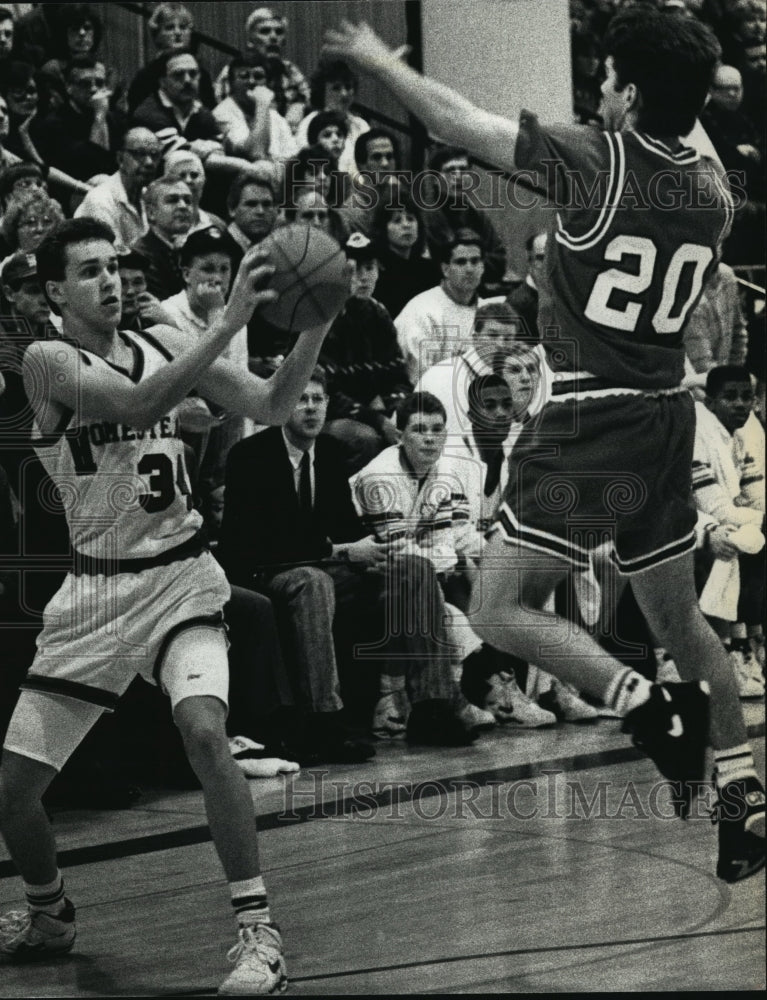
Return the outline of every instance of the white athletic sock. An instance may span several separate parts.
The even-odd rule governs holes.
[[[624,716],[637,707],[649,700],[652,685],[650,681],[642,675],[627,667],[618,673],[609,686],[604,698],[605,705],[612,709],[621,716]]]
[[[720,789],[729,782],[741,780],[748,778],[757,778],[752,752],[751,745],[748,743],[723,750],[715,750],[713,754],[715,769],[715,785]]]
[[[269,923],[271,919],[263,877],[259,875],[253,878],[229,883],[232,903],[240,926],[251,926],[260,922]]]
[[[65,908],[65,896],[63,879],[59,870],[54,880],[49,883],[42,885],[29,884],[24,880],[23,884],[26,897],[30,910],[34,912],[43,912],[55,916]]]

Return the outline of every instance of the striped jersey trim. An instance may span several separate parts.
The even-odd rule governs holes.
[[[604,132],[604,136],[608,145],[610,154],[610,171],[607,193],[602,208],[595,224],[588,232],[579,236],[572,235],[565,229],[560,214],[557,215],[558,232],[556,234],[556,240],[573,251],[584,251],[596,245],[604,236],[611,226],[620,201],[625,179],[625,150],[622,136],[618,133]]]
[[[678,165],[686,165],[700,161],[700,154],[693,147],[685,146],[675,152],[662,142],[644,133],[634,131],[633,134],[637,141],[646,149],[665,159]]]
[[[580,569],[587,570],[591,565],[589,552],[572,542],[563,539],[558,536],[536,529],[524,526],[518,521],[508,505],[504,502],[499,511],[497,521],[506,539],[543,551],[569,562]]]
[[[621,559],[614,550],[610,553],[610,558],[624,575],[631,575],[654,567],[677,558],[694,549],[696,544],[695,532],[691,531],[688,535],[646,555],[632,559]]]

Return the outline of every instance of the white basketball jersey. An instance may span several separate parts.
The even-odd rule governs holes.
[[[153,558],[191,538],[202,525],[202,517],[194,510],[177,415],[175,408],[150,428],[140,431],[127,424],[91,420],[81,421],[73,414],[64,417],[56,434],[42,435],[36,423],[33,432],[35,451],[62,497],[74,549],[81,554],[104,561]],[[122,332],[118,335],[132,348],[134,357],[130,372],[88,351],[79,348],[81,365],[115,369],[137,384],[167,364],[172,356],[151,335]]]

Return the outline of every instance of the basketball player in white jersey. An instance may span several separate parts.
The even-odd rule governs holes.
[[[75,555],[73,569],[47,607],[36,655],[8,730],[0,771],[0,823],[8,849],[23,878],[29,909],[0,917],[0,961],[21,961],[71,949],[75,939],[74,907],[65,895],[51,828],[41,803],[41,795],[103,711],[111,711],[137,672],[167,692],[190,762],[201,782],[211,835],[228,880],[240,936],[230,955],[236,966],[219,992],[246,995],[283,992],[287,983],[279,929],[272,923],[259,867],[252,800],[244,777],[231,758],[225,731],[228,687],[227,646],[221,618],[230,587],[202,537],[200,515],[193,509],[175,407],[193,390],[261,424],[280,424],[292,413],[312,371],[329,324],[304,332],[286,361],[267,382],[244,372],[219,356],[258,306],[276,298],[267,285],[272,272],[264,253],[254,248],[245,255],[227,304],[205,336],[191,343],[178,330],[160,325],[144,333],[120,332],[121,288],[113,234],[104,223],[85,217],[60,224],[37,251],[38,278],[63,322],[63,339],[33,343],[23,361],[24,384],[33,412],[36,451],[64,500]]]

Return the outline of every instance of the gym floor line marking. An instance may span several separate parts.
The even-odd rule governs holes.
[[[373,801],[379,807],[429,798],[459,790],[469,781],[486,787],[492,781],[505,783],[538,777],[544,769],[561,769],[569,773],[648,758],[638,749],[630,746],[605,750],[470,772],[457,776],[397,782],[395,788],[365,795],[362,799],[352,796],[290,808],[290,813],[274,812],[255,817],[260,832],[291,827],[304,822],[342,816],[356,807],[369,808]],[[212,839],[207,825],[199,825],[150,835],[62,850],[58,854],[60,868],[66,868],[205,843]],[[0,862],[0,879],[18,876],[14,862],[8,859]],[[748,734],[751,739],[764,736],[766,725],[762,722],[748,728]],[[376,781],[374,777],[353,780],[373,787]],[[299,789],[294,794],[298,796],[310,793]],[[381,778],[380,783],[392,784],[391,779]]]
[[[732,928],[692,933],[684,933],[605,941],[542,946],[533,948],[513,949],[461,955],[452,955],[416,961],[323,973],[312,976],[289,976],[290,984],[309,983],[357,976],[361,976],[433,966],[520,956],[550,954],[655,944],[663,944],[672,942],[752,933],[765,931],[765,924],[752,927]],[[202,987],[163,995],[167,996],[192,996],[216,992],[214,987]]]

